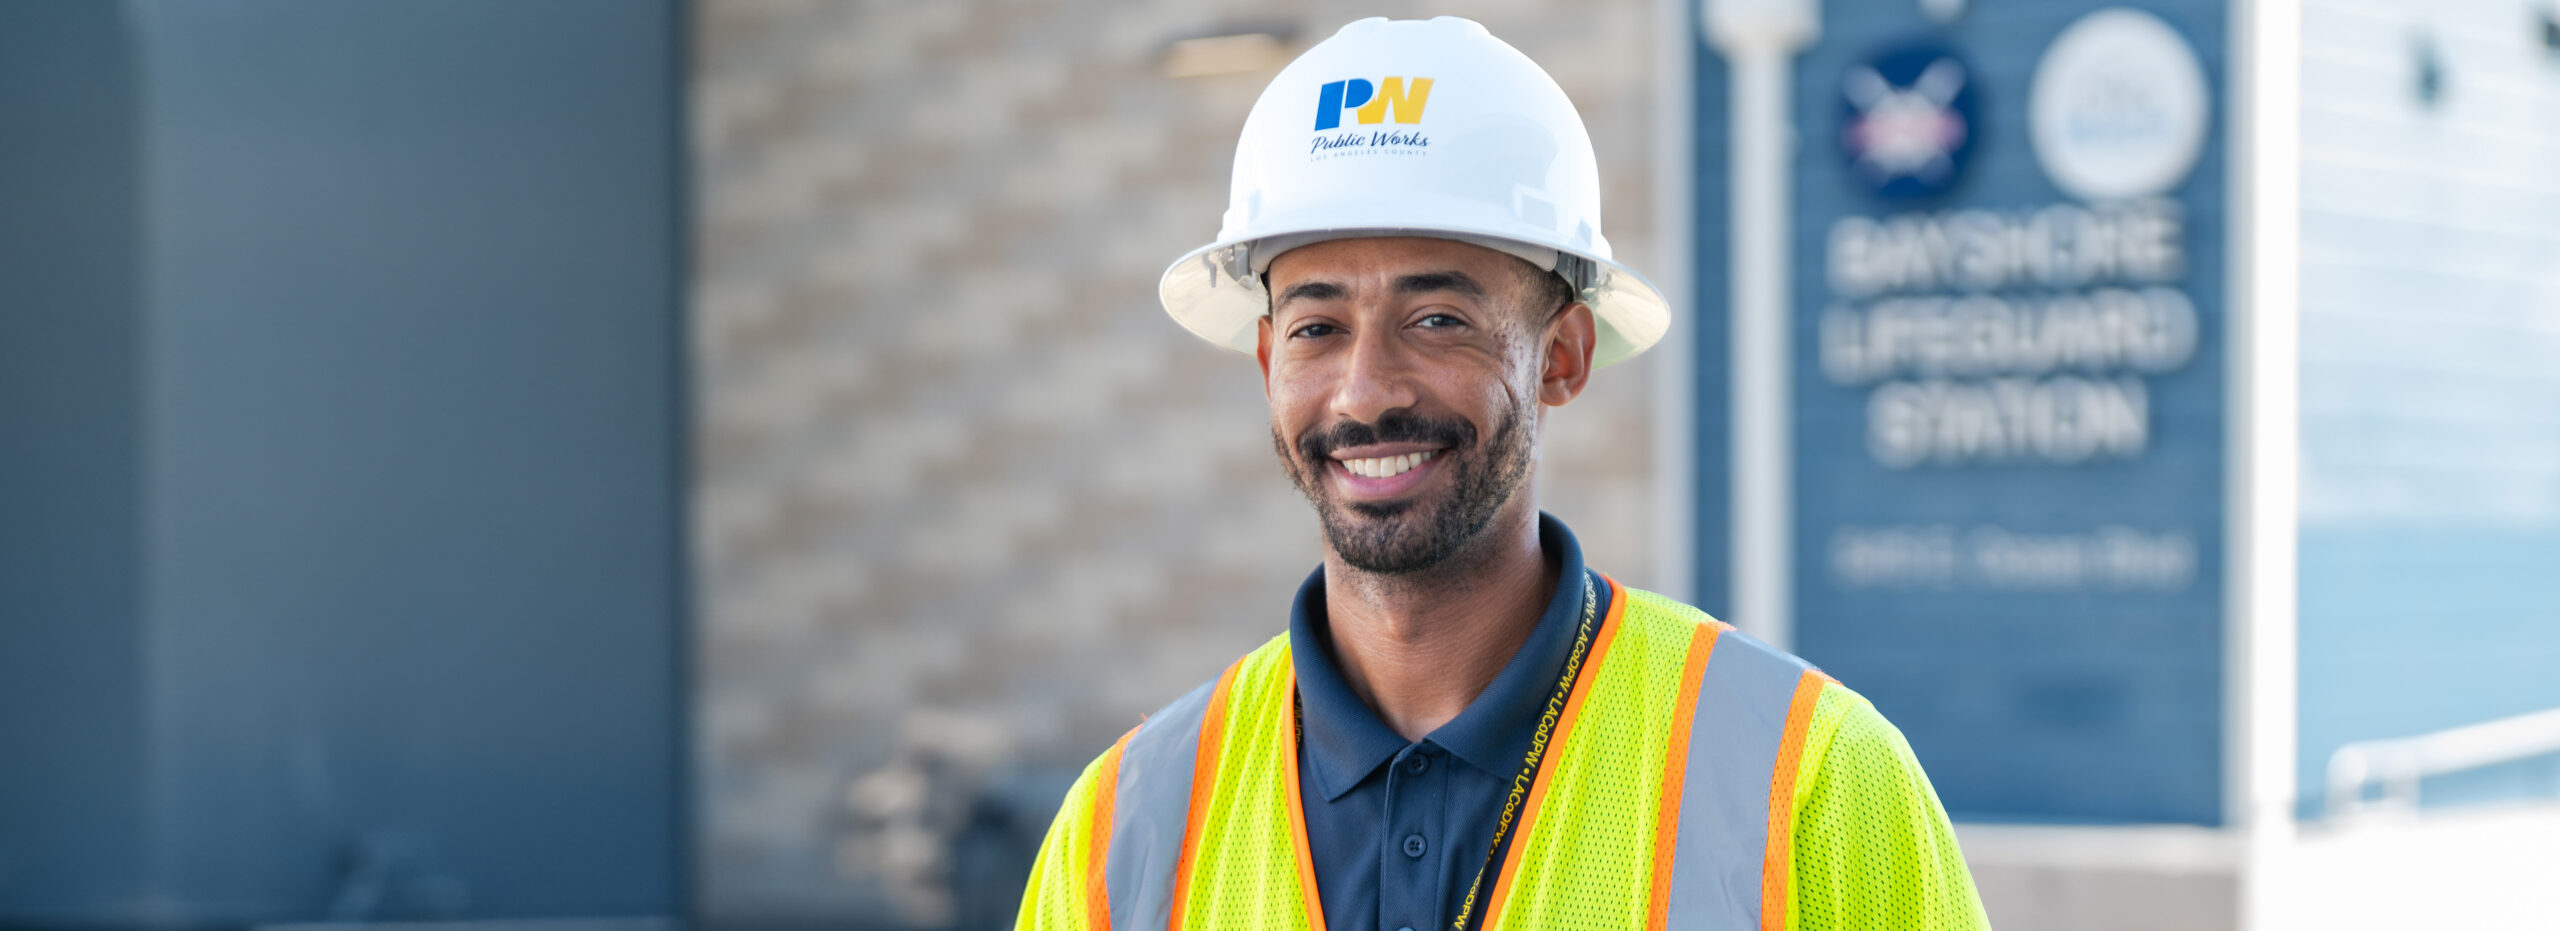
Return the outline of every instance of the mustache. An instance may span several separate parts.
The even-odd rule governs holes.
[[[1335,449],[1373,444],[1415,442],[1456,449],[1473,445],[1478,437],[1474,427],[1462,420],[1426,417],[1403,412],[1391,412],[1373,423],[1346,421],[1324,428],[1310,429],[1298,437],[1296,447],[1305,462],[1320,463],[1330,458]]]

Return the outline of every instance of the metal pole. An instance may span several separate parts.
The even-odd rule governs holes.
[[[1691,269],[1695,211],[1694,108],[1697,40],[1689,28],[1695,0],[1655,0],[1657,67],[1655,166],[1656,204],[1654,279],[1674,310],[1673,331],[1651,352],[1656,380],[1654,414],[1654,587],[1665,595],[1690,604],[1698,604],[1697,535],[1701,532],[1696,507],[1695,414],[1696,372],[1693,329],[1701,317],[1696,278]],[[1718,604],[1709,610],[1730,613],[1727,607]]]
[[[1790,581],[1791,452],[1788,325],[1790,161],[1796,140],[1788,117],[1790,58],[1818,34],[1818,10],[1813,0],[1708,0],[1705,17],[1709,38],[1727,58],[1731,80],[1731,363],[1733,383],[1732,487],[1735,535],[1731,561],[1736,625],[1783,649],[1791,644]]]
[[[2226,622],[2229,626],[2227,819],[2247,837],[2247,869],[2241,890],[2239,928],[2255,931],[2296,925],[2295,822],[2297,727],[2296,557],[2299,468],[2300,142],[2301,0],[2233,0],[2232,15],[2231,287],[2228,354]]]

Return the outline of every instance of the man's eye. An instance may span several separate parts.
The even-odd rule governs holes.
[[[1317,338],[1333,334],[1338,329],[1332,325],[1321,323],[1310,323],[1293,330],[1290,335],[1294,338]]]
[[[1452,315],[1444,313],[1429,314],[1416,323],[1420,326],[1435,328],[1463,325],[1464,321]]]

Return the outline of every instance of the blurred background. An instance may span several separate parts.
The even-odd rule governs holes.
[[[1072,776],[1119,732],[1284,627],[1289,594],[1319,556],[1316,525],[1275,464],[1253,367],[1170,324],[1153,297],[1164,264],[1215,233],[1242,118],[1280,65],[1353,18],[1468,15],[1548,68],[1582,111],[1601,161],[1609,240],[1685,307],[1666,346],[1606,372],[1550,428],[1539,492],[1604,572],[1689,599],[1834,671],[1903,727],[1952,812],[2000,928],[2384,927],[2421,920],[2560,926],[2560,427],[2560,14],[2548,1],[1500,0],[1440,4],[1314,0],[0,0],[0,927],[171,928],[447,921],[530,926],[940,929],[1008,926],[1035,846]],[[2118,306],[2152,337],[2069,364],[1908,335],[1929,326],[2059,327]]]

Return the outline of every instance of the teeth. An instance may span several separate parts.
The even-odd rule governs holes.
[[[1341,460],[1346,470],[1357,476],[1372,478],[1384,478],[1399,475],[1430,459],[1437,451],[1425,452],[1386,457]]]

